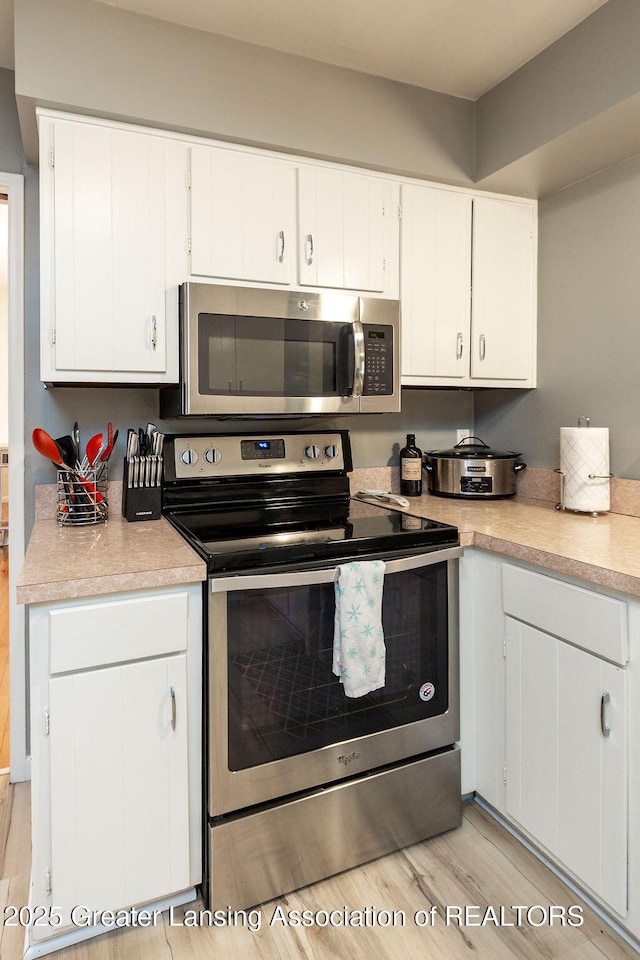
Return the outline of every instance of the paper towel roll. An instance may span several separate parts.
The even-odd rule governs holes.
[[[575,427],[560,427],[560,469],[564,476],[564,487],[563,506],[567,509],[585,512],[602,512],[610,510],[610,487],[609,428]]]

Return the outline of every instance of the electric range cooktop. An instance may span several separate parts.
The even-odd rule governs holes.
[[[349,497],[350,444],[347,431],[315,431],[304,433],[168,437],[165,446],[164,515],[207,562],[209,573],[231,573],[265,568],[276,569],[322,565],[351,559],[425,552],[459,544],[457,527],[431,520],[419,518]]]

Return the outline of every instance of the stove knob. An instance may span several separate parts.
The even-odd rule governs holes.
[[[318,446],[314,444],[312,444],[305,447],[304,451],[304,455],[310,460],[314,460],[318,458],[320,454],[320,450]]]
[[[221,454],[220,450],[214,447],[206,450],[205,453],[205,460],[210,464],[216,464],[220,462],[221,458]]]
[[[198,459],[198,455],[196,451],[192,448],[188,448],[183,450],[180,456],[181,461],[186,465],[191,465],[196,463]]]
[[[330,444],[325,447],[324,450],[325,455],[330,459],[334,459],[338,456],[339,450],[338,446],[334,444]]]

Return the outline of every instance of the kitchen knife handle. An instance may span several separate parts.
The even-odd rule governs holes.
[[[458,332],[456,340],[456,359],[458,360],[462,358],[463,352],[463,348],[464,340],[462,332]]]
[[[602,694],[600,708],[600,723],[602,735],[603,737],[608,738],[611,733],[611,729],[606,721],[607,707],[610,703],[610,694],[606,692]]]
[[[284,261],[285,253],[285,230],[280,230],[278,234],[279,244],[278,262],[281,263]]]
[[[177,721],[177,714],[176,699],[175,690],[173,686],[170,688],[171,704],[171,722],[172,730],[176,731]]]
[[[486,350],[486,344],[485,335],[481,334],[479,338],[479,357],[482,362],[485,358]]]

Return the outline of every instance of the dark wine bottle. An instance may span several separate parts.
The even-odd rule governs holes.
[[[400,451],[400,494],[407,497],[419,497],[422,493],[422,451],[415,445],[415,434],[408,434],[406,444]]]

